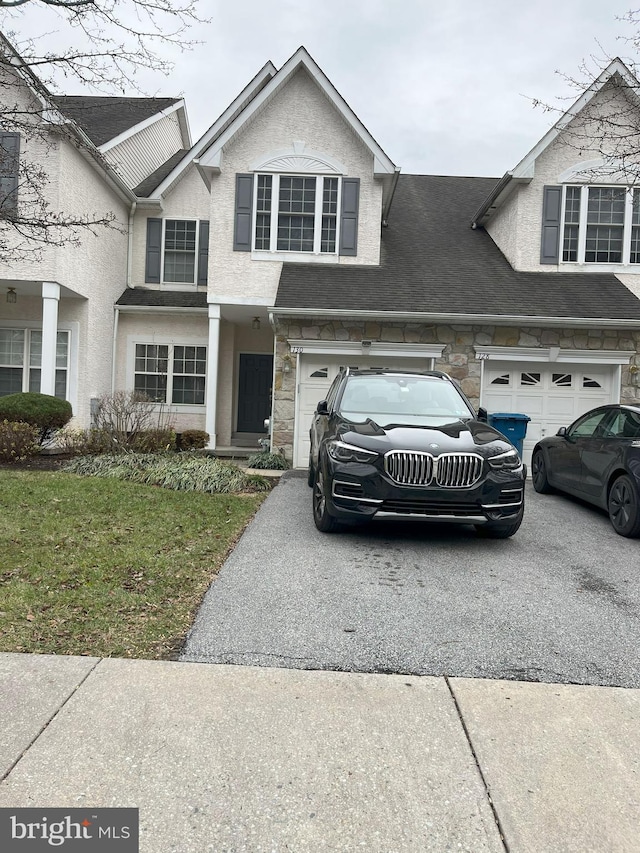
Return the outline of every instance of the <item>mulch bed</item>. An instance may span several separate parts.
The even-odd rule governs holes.
[[[15,462],[0,462],[0,468],[4,469],[13,470],[54,471],[58,470],[67,462],[73,458],[73,454],[60,453],[62,454],[40,454]]]

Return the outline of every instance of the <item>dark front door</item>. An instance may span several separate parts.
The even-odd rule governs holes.
[[[264,420],[270,417],[273,356],[262,354],[240,354],[239,376],[238,413],[237,432],[265,433]]]

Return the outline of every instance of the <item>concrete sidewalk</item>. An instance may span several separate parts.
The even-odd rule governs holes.
[[[443,851],[580,851],[640,851],[640,690],[468,679],[338,673],[187,663],[0,654],[0,806],[139,807],[142,853],[267,853]]]

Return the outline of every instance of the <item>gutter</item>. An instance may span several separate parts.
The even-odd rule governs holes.
[[[454,323],[468,325],[472,324],[509,326],[513,325],[528,326],[592,328],[640,329],[640,318],[634,320],[613,318],[549,317],[534,315],[497,315],[418,312],[406,312],[309,308],[280,308],[274,307],[269,310],[270,322],[279,315],[284,317],[293,316],[332,317],[384,321],[427,322]]]
[[[201,313],[208,314],[208,307],[201,308],[197,307],[139,306],[115,305],[120,313],[172,313],[192,313],[196,314]]]

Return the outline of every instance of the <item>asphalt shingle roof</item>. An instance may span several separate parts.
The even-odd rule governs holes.
[[[387,228],[382,228],[381,266],[336,265],[289,263],[283,265],[275,307],[297,308],[320,312],[333,309],[373,311],[581,318],[640,319],[640,302],[614,275],[594,273],[520,272],[514,270],[485,230],[470,228],[473,215],[498,181],[494,178],[452,177],[400,175]]]
[[[115,303],[120,306],[157,307],[170,309],[179,308],[198,308],[207,309],[207,292],[181,292],[150,290],[143,288],[127,288]]]
[[[146,178],[133,190],[136,195],[141,198],[145,198],[150,196],[152,192],[156,189],[188,152],[189,149],[181,149],[175,153],[164,163]]]
[[[140,98],[97,96],[55,96],[53,99],[60,110],[79,125],[96,146],[100,146],[152,116],[176,103],[181,98]]]

